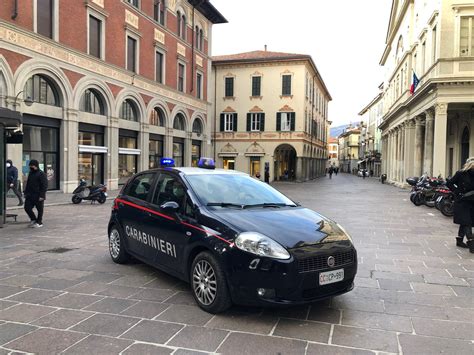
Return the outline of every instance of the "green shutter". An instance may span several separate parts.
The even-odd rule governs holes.
[[[233,116],[233,131],[237,131],[238,129],[237,130],[238,117],[237,113],[234,113]]]
[[[290,116],[291,120],[291,128],[290,126],[291,131],[295,131],[295,114],[293,111],[290,115],[292,116]]]
[[[277,131],[281,131],[281,114],[279,111],[276,116],[277,117],[276,120],[276,129]]]
[[[251,113],[247,113],[247,131],[251,131]]]
[[[260,131],[265,131],[265,113],[261,113],[260,116]]]
[[[223,113],[221,113],[220,118],[220,130],[221,132],[225,131],[225,114]]]

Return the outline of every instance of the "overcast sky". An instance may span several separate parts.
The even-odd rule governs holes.
[[[212,55],[230,54],[264,49],[266,43],[269,51],[308,54],[312,56],[333,99],[329,106],[329,117],[334,126],[360,120],[359,111],[377,95],[379,85],[383,80],[382,71],[378,63],[383,53],[392,0],[240,0],[236,1],[226,0],[210,0],[213,4],[227,19],[230,23],[213,26]]]

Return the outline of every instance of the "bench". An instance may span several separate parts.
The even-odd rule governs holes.
[[[17,222],[17,218],[19,216],[16,214],[6,214],[6,218],[10,218],[14,219],[15,222]]]

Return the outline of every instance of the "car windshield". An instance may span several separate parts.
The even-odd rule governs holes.
[[[201,174],[199,175],[188,175],[186,178],[202,203],[209,206],[232,207],[238,207],[242,208],[253,207],[265,207],[296,206],[294,202],[267,184],[245,175],[217,174]]]

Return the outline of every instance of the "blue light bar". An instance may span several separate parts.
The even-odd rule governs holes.
[[[175,163],[173,159],[169,158],[161,158],[160,163],[161,166],[166,167],[174,167],[175,165]]]
[[[203,157],[199,159],[198,166],[199,168],[210,169],[215,169],[215,163],[213,159],[211,158],[207,158]]]

